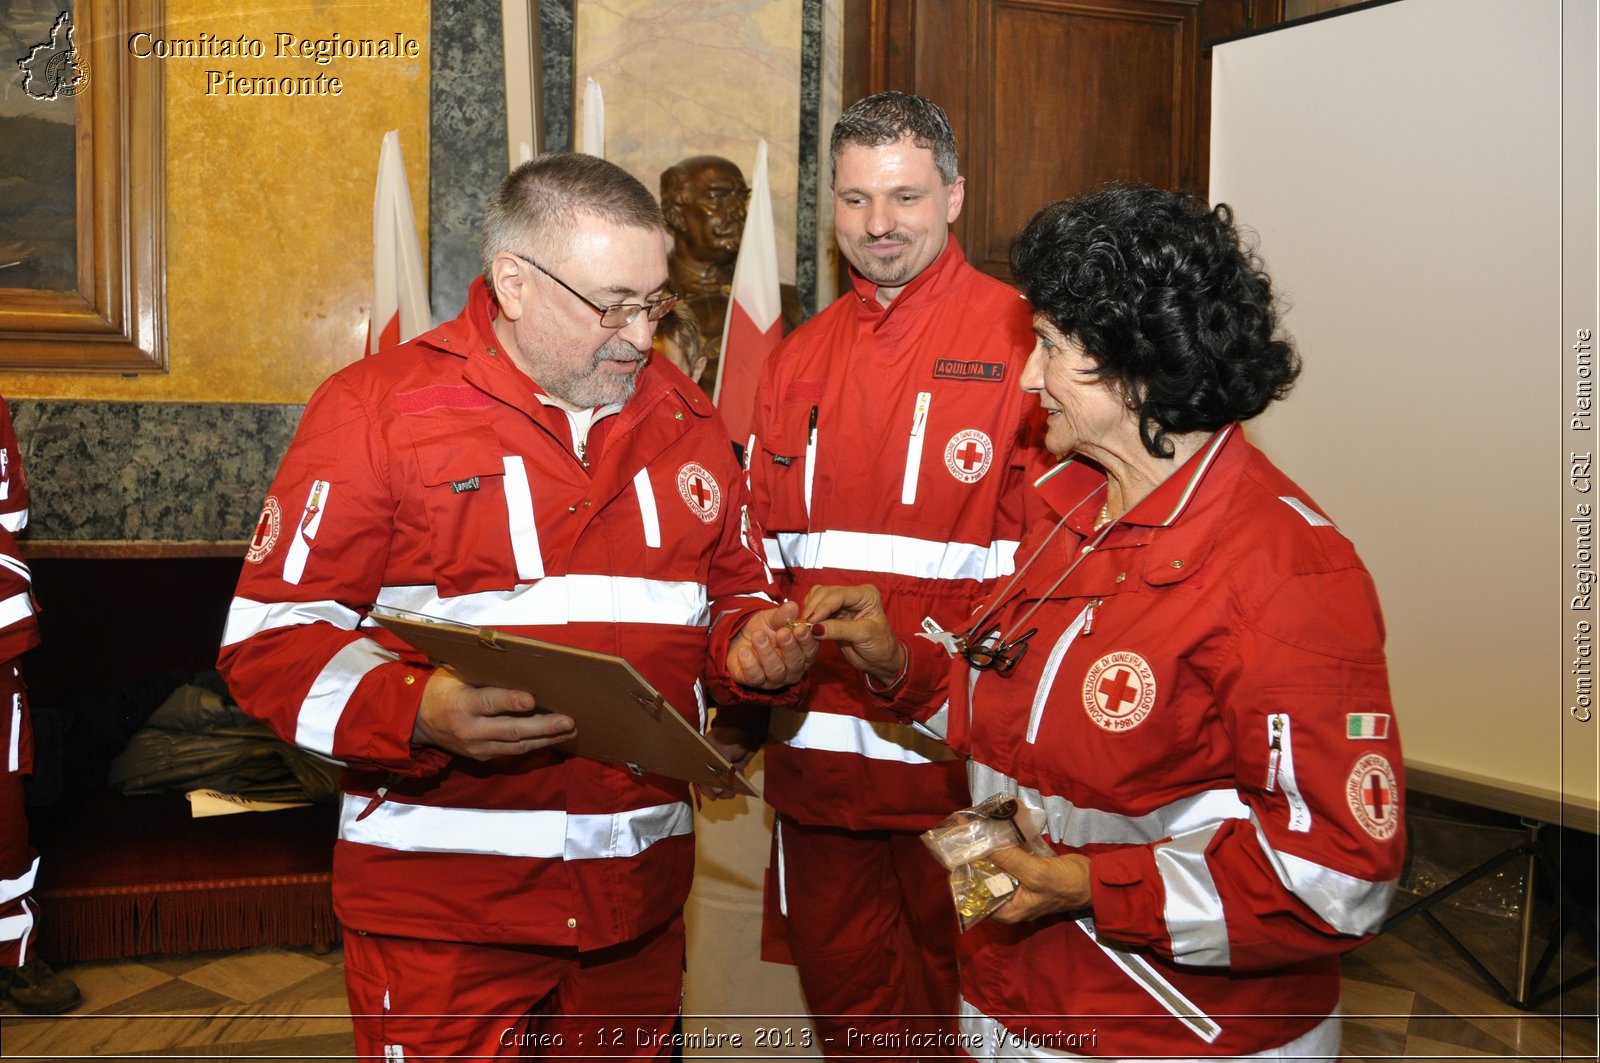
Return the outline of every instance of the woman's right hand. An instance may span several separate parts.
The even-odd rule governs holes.
[[[906,666],[906,650],[891,628],[877,588],[871,585],[813,587],[807,594],[800,618],[812,625],[812,635],[817,639],[837,642],[847,662],[886,686],[902,676]]]

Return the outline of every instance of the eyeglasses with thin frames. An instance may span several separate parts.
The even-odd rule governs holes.
[[[962,654],[975,671],[991,670],[1002,677],[1009,676],[1026,653],[1030,640],[1037,632],[1037,628],[1029,628],[1021,634],[1007,639],[999,626],[992,623],[1017,584],[1072,514],[1099,494],[1105,487],[1097,487],[1061,517],[1045,539],[1012,575],[1004,591],[991,600],[992,604],[958,643]],[[1015,626],[1020,627],[1027,623],[1045,600],[1067,579],[1089,553],[1102,542],[1118,522],[1111,521],[1098,531],[1094,539],[1087,544],[1051,585],[1016,622]]]
[[[600,316],[601,326],[608,329],[621,329],[631,324],[641,312],[645,313],[648,321],[658,321],[673,309],[681,298],[668,288],[656,299],[642,304],[634,303],[619,303],[603,307],[593,302],[530,257],[516,252],[507,252],[531,265],[579,300]]]

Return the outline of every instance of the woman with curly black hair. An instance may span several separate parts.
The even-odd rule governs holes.
[[[963,1049],[977,1058],[1338,1058],[1339,956],[1379,929],[1403,859],[1401,756],[1388,690],[1381,615],[1372,582],[1353,547],[1316,503],[1247,441],[1238,425],[1289,391],[1300,365],[1277,325],[1270,281],[1234,227],[1230,210],[1188,196],[1125,183],[1043,208],[1013,245],[1012,268],[1034,310],[1037,343],[1020,381],[1047,412],[1047,450],[1064,459],[1038,479],[1039,500],[1049,509],[1020,545],[1015,571],[959,635],[941,637],[956,668],[927,640],[890,633],[871,587],[814,591],[805,612],[897,704],[938,704],[929,687],[948,685],[948,742],[967,756],[974,803],[1002,793],[1044,810],[1051,857],[1013,848],[994,854],[1003,906],[961,938]]]

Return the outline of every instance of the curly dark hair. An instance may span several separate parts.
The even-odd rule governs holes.
[[[1139,412],[1141,441],[1151,454],[1168,458],[1174,453],[1168,434],[1215,430],[1234,420],[1248,420],[1288,393],[1301,368],[1289,339],[1278,334],[1271,282],[1253,248],[1242,243],[1226,204],[1211,208],[1198,196],[1131,183],[1117,183],[1041,208],[1018,235],[1011,249],[1011,269],[1035,311],[1046,316],[1064,336],[1080,342],[1099,370]]]

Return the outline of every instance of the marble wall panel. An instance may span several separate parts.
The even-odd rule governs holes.
[[[216,542],[247,540],[253,530],[263,498],[302,413],[299,405],[162,403],[59,402],[20,399],[10,403],[30,488],[30,540]]]
[[[430,294],[433,318],[437,323],[452,319],[463,306],[470,281],[481,272],[479,240],[484,210],[491,192],[506,172],[504,62],[499,18],[483,18],[483,0],[432,0],[429,183],[429,216]]]

